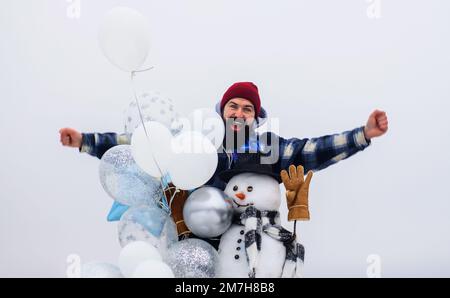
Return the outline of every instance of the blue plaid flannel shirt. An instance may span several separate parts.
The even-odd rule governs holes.
[[[286,169],[291,165],[302,165],[305,169],[305,173],[310,170],[317,171],[324,169],[345,159],[370,146],[370,141],[365,138],[363,126],[358,128],[338,134],[323,136],[318,138],[304,139],[293,138],[287,139],[280,137],[273,133],[263,134],[262,141],[258,140],[257,147],[262,148],[267,147],[271,148],[271,144],[277,144],[274,149],[278,149],[273,165],[273,171],[278,174],[284,169]],[[85,152],[101,159],[105,152],[111,148],[118,145],[129,144],[131,136],[126,134],[108,133],[84,133],[80,152]],[[239,158],[239,154],[233,154],[222,152],[217,155],[219,156],[217,171],[207,184],[224,190],[225,185],[218,176],[219,173],[230,168],[235,161]]]

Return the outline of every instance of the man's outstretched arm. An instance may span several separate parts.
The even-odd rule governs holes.
[[[280,153],[282,158],[281,167],[283,169],[291,164],[296,164],[303,165],[306,171],[312,170],[316,171],[324,169],[331,165],[343,160],[366,148],[370,145],[373,138],[384,135],[388,129],[388,120],[385,112],[377,110],[370,115],[366,125],[355,129],[338,134],[331,135],[310,139],[294,139],[285,140]]]
[[[126,144],[130,144],[130,139],[129,135],[124,134],[110,133],[106,133],[102,134],[98,133],[81,133],[71,128],[64,128],[60,130],[60,139],[61,143],[65,146],[74,148],[78,148],[80,152],[84,152],[101,159],[105,152],[114,146]]]

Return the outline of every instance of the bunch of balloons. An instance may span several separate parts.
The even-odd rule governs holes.
[[[168,278],[172,277],[189,278],[214,278],[218,260],[218,253],[213,247],[204,241],[197,239],[186,239],[179,242],[176,226],[170,215],[170,208],[166,208],[167,200],[163,191],[167,186],[159,179],[150,175],[139,167],[134,160],[132,152],[133,147],[128,144],[114,147],[105,153],[100,163],[99,171],[101,183],[105,190],[113,199],[129,206],[128,210],[122,215],[118,227],[119,241],[123,249],[120,254],[118,267],[110,264],[98,263],[87,263],[82,268],[82,277],[91,278],[113,278],[126,277],[149,278]],[[191,193],[185,205],[184,214],[186,224],[197,236],[207,238],[219,236],[229,228],[232,218],[232,208],[230,200],[226,198],[222,191],[212,187],[202,187]],[[162,127],[155,121],[149,125],[149,131],[154,131],[154,127]],[[157,173],[156,168],[153,168],[151,174]],[[164,137],[160,135],[159,141]]]
[[[184,211],[186,224],[201,237],[213,237],[221,235],[231,224],[232,211],[231,204],[220,190],[202,186],[208,182],[216,171],[218,160],[217,149],[222,146],[225,130],[223,120],[214,110],[198,109],[183,119],[177,114],[173,101],[154,91],[135,95],[125,114],[125,133],[130,136],[131,144],[116,146],[105,153],[101,160],[99,168],[100,182],[107,194],[117,202],[128,206],[128,210],[122,215],[118,227],[119,241],[122,247],[117,266],[103,263],[89,263],[82,266],[82,277],[180,277],[185,278],[214,277],[218,258],[218,252],[206,242],[198,239],[187,239],[179,241],[176,226],[171,216],[170,204],[172,199],[167,197],[169,185],[174,185],[178,189],[194,191],[189,198]],[[108,12],[102,23],[99,35],[100,46],[107,59],[121,70],[134,74],[140,71],[147,58],[150,49],[147,19],[137,11],[124,7],[117,7]]]
[[[161,180],[151,176],[141,169],[135,162],[132,155],[132,146],[128,145],[115,146],[105,153],[100,163],[99,171],[101,183],[105,190],[113,199],[129,206],[128,210],[122,215],[118,227],[119,241],[123,249],[119,258],[119,267],[110,264],[96,263],[90,263],[83,266],[82,275],[84,277],[172,277],[214,277],[218,257],[215,249],[204,241],[191,239],[179,241],[176,226],[170,215],[170,209],[165,209],[162,203],[166,198],[163,190],[165,187]],[[228,206],[220,192],[206,186],[194,192],[190,201],[194,211],[198,198],[203,196],[206,200],[204,207],[214,207],[218,210]],[[212,219],[210,214],[201,213],[191,214],[206,220]],[[215,230],[218,223],[214,221],[210,225]],[[208,199],[206,194],[215,194]],[[194,225],[194,230],[198,224],[198,220]],[[204,222],[199,225],[204,226]]]
[[[151,176],[142,170],[136,163],[132,155],[132,149],[130,145],[121,145],[112,148],[104,154],[100,162],[99,170],[100,182],[106,192],[116,201],[130,208],[121,216],[119,227],[119,240],[122,247],[133,241],[143,240],[149,242],[157,248],[165,249],[170,243],[177,240],[177,234],[175,225],[170,216],[170,210],[164,208],[163,202],[165,202],[164,186],[160,180]]]

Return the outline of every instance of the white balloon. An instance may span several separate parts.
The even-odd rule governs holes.
[[[146,242],[140,241],[136,241],[138,242],[133,242],[124,247],[121,252],[119,258],[119,267],[122,273],[126,277],[131,277],[138,265],[145,261],[149,260],[153,260],[162,261],[162,257],[158,251],[155,247]]]
[[[132,99],[125,112],[125,133],[132,134],[136,128],[142,124],[141,115],[145,122],[152,121],[161,123],[169,129],[173,133],[178,133],[181,129],[180,125],[178,125],[178,121],[179,115],[176,110],[175,105],[171,99],[166,97],[157,91],[146,91],[137,95],[139,104],[139,108],[135,98]]]
[[[132,155],[137,165],[145,172],[154,177],[160,178],[166,173],[171,156],[170,149],[172,136],[167,127],[160,123],[152,121],[145,123],[145,130],[143,125],[139,126],[134,132],[131,142]]]
[[[185,130],[197,131],[207,137],[213,144],[215,148],[219,148],[222,146],[225,134],[225,129],[224,122],[220,115],[213,109],[196,109],[188,116],[189,122],[189,126]]]
[[[218,160],[217,150],[208,138],[197,132],[191,131],[187,131],[181,133],[172,140],[171,148],[172,154],[169,165],[169,174],[174,185],[181,189],[186,190],[194,189],[203,185],[213,176],[217,168]]]
[[[139,264],[136,268],[136,269],[132,275],[132,278],[174,278],[174,275],[172,271],[169,266],[161,261],[153,260],[148,260]]]
[[[108,12],[102,21],[100,28],[98,37],[100,46],[104,54],[110,62],[122,70],[129,72],[135,71],[140,69],[144,63],[148,55],[150,46],[149,33],[149,24],[147,20],[142,14],[135,10],[125,7],[116,7]]]

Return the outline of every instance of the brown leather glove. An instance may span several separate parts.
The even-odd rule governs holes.
[[[183,190],[177,190],[173,184],[169,184],[169,187],[165,191],[166,198],[168,199],[172,217],[176,225],[178,234],[179,237],[183,236],[187,236],[191,233],[184,221],[183,212],[183,208],[186,201],[188,197],[188,192]],[[176,194],[174,194],[176,190]]]
[[[310,183],[313,175],[313,171],[309,171],[305,181],[304,176],[304,169],[302,165],[296,167],[292,164],[289,168],[289,174],[285,169],[281,173],[281,178],[284,185],[286,189],[286,194],[288,210],[288,221],[296,221],[294,220],[302,221],[306,221],[310,220],[309,203],[308,199]]]

